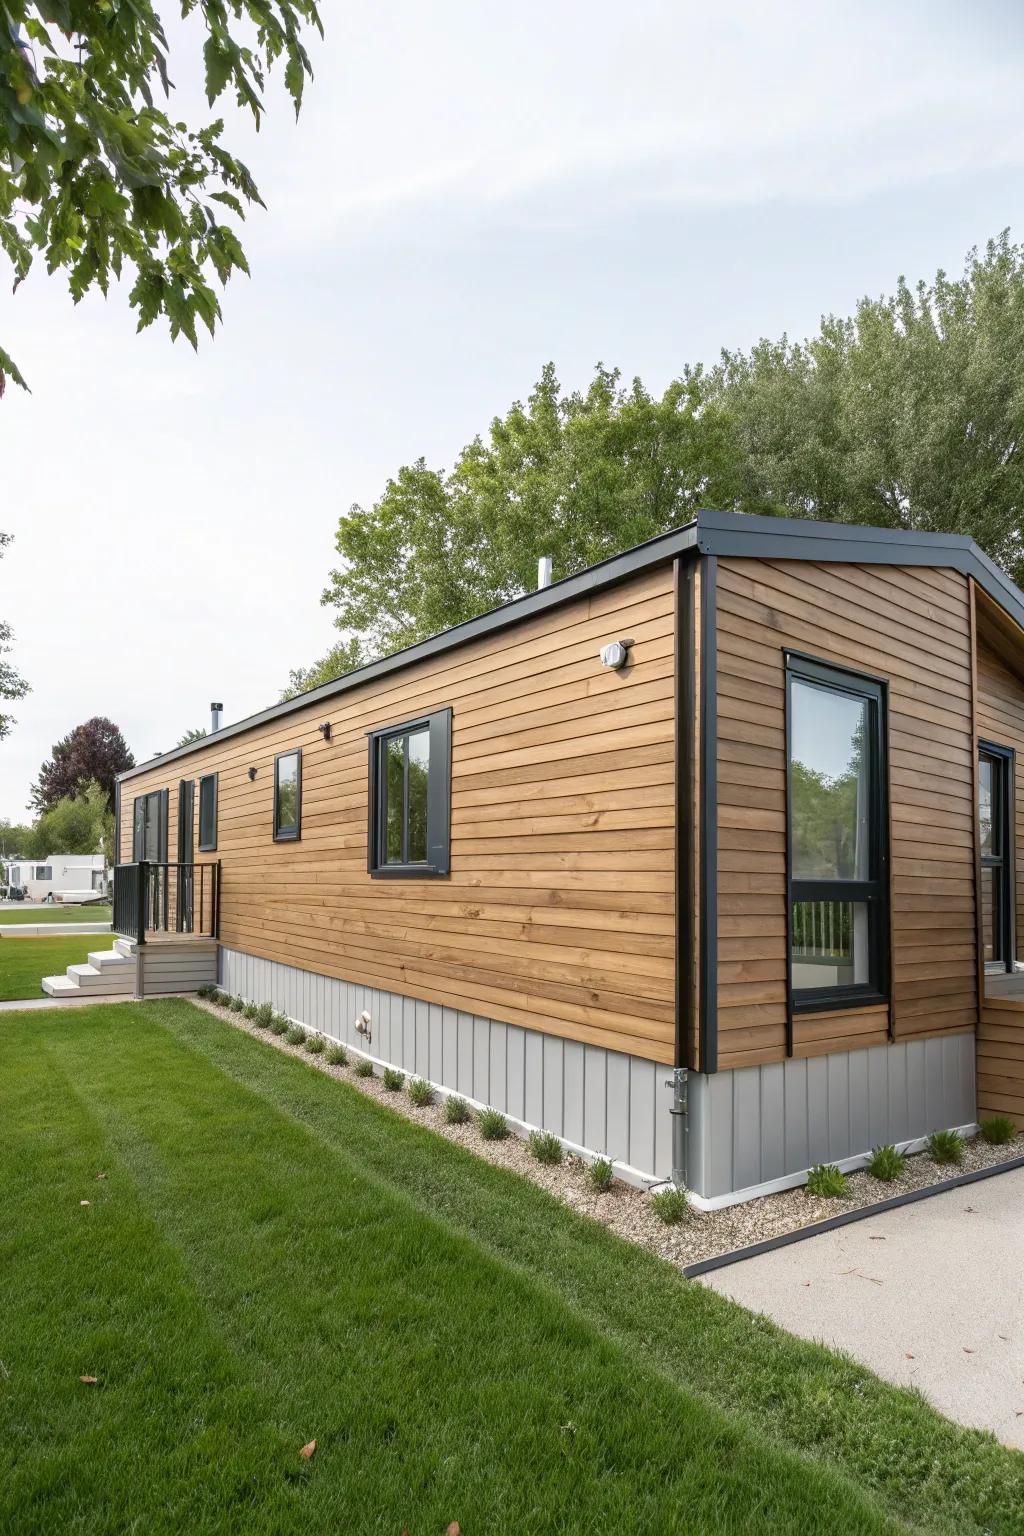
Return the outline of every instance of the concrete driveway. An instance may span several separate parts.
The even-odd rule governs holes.
[[[893,1383],[915,1387],[941,1412],[967,1426],[988,1429],[1007,1445],[1024,1450],[1024,1172],[1023,1168],[826,1233],[702,1276],[700,1281],[756,1312],[764,1313],[791,1332],[847,1352]]]

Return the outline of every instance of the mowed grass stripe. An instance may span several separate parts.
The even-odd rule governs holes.
[[[29,1047],[1,1050],[5,1076],[33,1082],[50,1071],[31,1038],[46,1030],[48,1048],[107,1137],[118,1166],[98,1187],[113,1219],[123,1200],[137,1225],[140,1200],[150,1241],[93,1256],[116,1290],[141,1291],[140,1311],[120,1309],[99,1391],[85,1403],[120,1402],[120,1413],[89,1441],[107,1486],[75,1512],[74,1530],[180,1529],[184,1490],[174,1461],[168,1460],[151,1364],[180,1352],[183,1369],[161,1389],[190,1402],[205,1371],[215,1369],[250,1389],[234,1419],[229,1393],[217,1405],[235,1439],[229,1480],[215,1479],[193,1524],[205,1530],[279,1531],[313,1529],[432,1532],[459,1518],[464,1530],[869,1531],[895,1529],[847,1479],[769,1443],[651,1370],[550,1288],[418,1205],[402,1186],[359,1168],[359,1150],[332,1148],[268,1095],[230,1078],[176,1028],[190,1012],[208,1029],[226,1029],[189,1006],[124,1006],[4,1021]],[[153,1271],[182,1277],[180,1307],[191,1314],[204,1364],[193,1374],[177,1305],[171,1318],[147,1291]],[[58,1412],[38,1448],[23,1445],[18,1472],[23,1489],[34,1458],[60,1459],[68,1433]],[[275,1063],[317,1093],[332,1090],[336,1114],[364,1110],[364,1100],[279,1057]],[[35,1477],[32,1525],[11,1505],[20,1529],[53,1529],[67,1513],[46,1507],[46,1479]],[[64,1268],[64,1227],[43,1233],[42,1262]],[[83,1325],[69,1286],[68,1308],[48,1319],[69,1340]],[[314,1435],[320,1448],[311,1463],[300,1463],[297,1448]],[[12,1375],[1,1401],[17,1416],[18,1387]],[[192,1481],[204,1478],[202,1440],[192,1458]],[[281,1439],[293,1445],[293,1464],[281,1466]],[[31,1221],[28,1180],[19,1215]],[[529,1187],[505,1177],[510,1198]],[[384,1133],[401,1123],[378,1111]],[[88,1171],[76,1162],[72,1186]]]
[[[861,1486],[877,1491],[887,1510],[924,1529],[1013,1533],[1024,1530],[1024,1457],[942,1418],[915,1392],[893,1388],[852,1360],[799,1339],[681,1276],[676,1269],[570,1211],[540,1190],[411,1124],[364,1096],[187,1004],[153,1002],[145,1008],[179,1038],[203,1052],[224,1072],[262,1096],[308,1128],[327,1147],[341,1150],[367,1173],[373,1173],[557,1295],[649,1366],[720,1410],[737,1415],[776,1443],[839,1466]]]

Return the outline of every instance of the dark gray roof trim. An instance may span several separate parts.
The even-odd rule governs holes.
[[[160,755],[118,776],[122,781],[185,757],[295,711],[328,700],[356,687],[604,588],[678,556],[695,553],[725,556],[875,564],[936,566],[955,569],[971,577],[1024,629],[1024,595],[969,537],[701,509],[693,522],[488,612],[289,700],[222,728],[213,736]]]

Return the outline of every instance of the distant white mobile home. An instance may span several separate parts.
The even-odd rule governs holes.
[[[24,890],[27,901],[34,902],[50,900],[61,903],[73,903],[93,900],[108,893],[108,874],[103,854],[50,854],[45,859],[29,860],[13,860],[8,863],[6,883],[10,888]]]

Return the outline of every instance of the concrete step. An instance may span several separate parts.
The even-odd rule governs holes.
[[[88,963],[98,969],[108,971],[115,971],[119,969],[134,969],[135,962],[134,957],[126,956],[116,949],[88,952]]]
[[[115,951],[124,957],[129,958],[134,957],[137,949],[136,941],[124,938],[119,936],[114,941],[114,946]]]
[[[54,997],[74,996],[81,995],[80,987],[66,975],[45,977],[41,980],[42,990],[47,994]]]
[[[135,986],[135,970],[133,965],[129,970],[111,972],[102,970],[90,964],[78,964],[67,967],[67,976],[80,990],[98,993],[112,992],[133,991]]]

